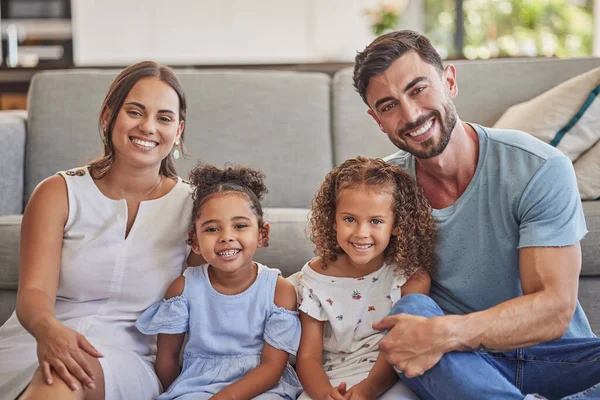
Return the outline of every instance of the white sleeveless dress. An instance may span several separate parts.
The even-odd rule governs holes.
[[[181,274],[189,249],[186,242],[191,216],[191,187],[180,178],[172,190],[161,198],[142,202],[132,227],[126,239],[127,207],[125,200],[111,200],[102,194],[91,177],[86,167],[58,173],[65,178],[68,191],[69,213],[64,231],[60,274],[55,309],[56,318],[65,325],[84,335],[105,357],[99,359],[104,375],[106,399],[154,399],[162,390],[154,371],[153,363],[156,352],[156,337],[141,334],[133,325],[144,310],[162,298],[172,281]],[[0,399],[14,399],[29,383],[38,365],[35,339],[21,326],[14,312],[9,320],[0,328]]]

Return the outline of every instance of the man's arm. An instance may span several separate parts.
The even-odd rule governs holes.
[[[523,296],[509,300],[486,310],[465,315],[447,315],[428,319],[422,317],[403,314],[387,317],[379,323],[373,326],[377,329],[391,329],[390,333],[381,341],[380,350],[385,353],[387,360],[410,377],[420,375],[435,365],[443,354],[452,351],[470,351],[477,350],[502,351],[531,346],[558,338],[564,335],[573,315],[577,300],[578,280],[581,264],[581,252],[579,243],[563,247],[529,247],[520,250],[520,273],[523,292]]]
[[[531,346],[563,337],[573,316],[577,301],[578,284],[581,267],[581,251],[579,243],[571,246],[561,247],[534,247],[520,249],[520,273],[523,296],[509,300],[487,310],[462,316],[448,316],[449,329],[454,330],[454,346],[449,350],[485,350],[504,351]]]

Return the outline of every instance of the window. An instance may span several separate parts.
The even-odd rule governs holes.
[[[592,55],[594,30],[593,0],[425,0],[426,16],[425,21],[427,34],[432,40],[444,58],[457,58],[480,59],[503,57],[538,56],[553,57],[579,57]]]

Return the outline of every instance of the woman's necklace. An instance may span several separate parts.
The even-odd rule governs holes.
[[[159,188],[163,181],[163,176],[159,174],[159,178],[157,183],[147,194],[143,196],[144,200],[149,200],[153,199],[151,197],[154,192]]]

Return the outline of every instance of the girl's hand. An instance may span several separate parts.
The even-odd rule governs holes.
[[[351,400],[373,400],[377,398],[377,396],[375,392],[371,386],[363,380],[359,383],[353,386],[345,393],[344,398]]]
[[[91,389],[95,389],[94,376],[92,371],[84,355],[84,352],[95,358],[103,357],[103,355],[90,344],[84,336],[54,320],[46,328],[41,330],[42,333],[37,335],[36,339],[37,343],[37,354],[43,375],[46,381],[50,386],[53,382],[51,371],[51,367],[59,375],[72,390],[78,390],[77,380]]]
[[[346,384],[345,382],[341,382],[337,387],[333,387],[326,397],[327,400],[344,400],[344,396],[346,393]]]

